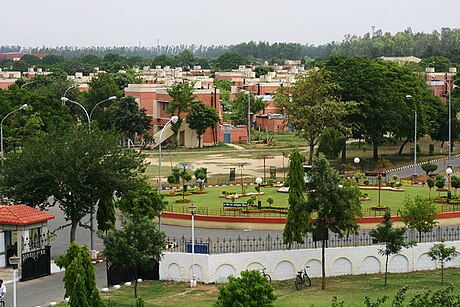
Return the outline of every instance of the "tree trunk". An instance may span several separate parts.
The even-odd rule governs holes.
[[[309,152],[308,165],[312,165],[313,156],[314,152],[314,142],[312,141],[310,141],[309,148]]]
[[[326,288],[326,283],[325,266],[325,240],[322,240],[322,290],[325,290]]]
[[[444,279],[443,281],[443,276],[444,262],[441,262],[441,281],[442,285],[443,283]]]
[[[71,243],[76,240],[76,230],[78,225],[78,221],[76,221],[72,220],[70,235],[70,243]]]
[[[342,151],[342,155],[341,160],[342,158],[342,163],[345,164],[346,162],[347,153],[346,150],[346,145],[347,145],[345,141],[343,147]]]
[[[134,271],[135,279],[134,284],[135,282],[134,289],[135,299],[137,299],[137,291],[138,281],[138,277],[137,266]]]
[[[385,266],[385,271],[384,286],[388,285],[387,284],[387,280],[388,266],[389,255],[386,255]]]
[[[373,148],[373,155],[374,161],[378,161],[379,160],[378,153],[378,145],[377,147],[374,143]]]
[[[409,140],[409,138],[406,138],[406,139],[402,144],[398,152],[398,156],[401,155],[403,150],[405,146]]]

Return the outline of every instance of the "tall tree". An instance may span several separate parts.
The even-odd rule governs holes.
[[[328,233],[332,232],[342,236],[357,232],[359,226],[355,219],[361,216],[361,208],[359,199],[360,195],[359,189],[349,181],[342,181],[336,170],[332,169],[324,155],[321,153],[314,159],[311,171],[309,172],[310,179],[309,188],[311,189],[306,202],[300,203],[296,208],[296,212],[289,212],[288,219],[288,223],[292,226],[297,226],[300,230],[293,230],[293,227],[285,227],[284,238],[291,236],[291,240],[299,242],[297,238],[301,238],[302,243],[303,237],[307,232],[312,232],[314,236],[318,236],[322,244],[322,289],[326,289],[325,268],[325,250]],[[311,216],[315,216],[315,219],[310,219]],[[285,233],[289,230],[288,234]]]
[[[178,120],[175,124],[171,122],[171,128],[174,134],[174,142],[177,147],[177,137],[183,121],[181,117],[181,113],[188,112],[190,104],[194,101],[196,97],[193,93],[193,85],[185,80],[182,84],[177,83],[167,90],[172,99],[169,103],[167,110],[168,114],[178,116]]]
[[[99,292],[96,286],[96,280],[93,263],[92,263],[87,246],[81,247],[75,242],[72,242],[67,250],[65,254],[61,254],[56,258],[55,263],[61,268],[65,268],[64,282],[65,290],[65,297],[69,297],[69,305],[72,307],[79,307],[83,306],[100,307],[104,306],[104,305],[99,295]]]
[[[111,197],[116,193],[120,196],[131,187],[132,183],[144,169],[143,154],[118,146],[117,136],[95,129],[89,134],[87,125],[81,125],[69,131],[54,132],[24,146],[20,152],[10,153],[5,160],[2,169],[2,194],[16,201],[34,207],[38,206],[43,209],[50,206],[59,205],[70,228],[70,242],[75,240],[76,230],[82,218],[94,210],[95,205],[99,199]]]
[[[104,248],[103,253],[111,262],[115,263],[125,270],[132,270],[134,273],[135,286],[134,291],[135,298],[137,298],[137,290],[139,269],[151,269],[161,258],[162,252],[165,242],[165,237],[164,233],[158,230],[152,220],[149,217],[133,216],[123,222],[122,229],[114,229],[109,231],[106,235],[102,235],[104,243]]]
[[[368,234],[378,242],[385,243],[383,247],[379,249],[379,254],[385,256],[385,274],[384,285],[387,286],[388,262],[390,255],[398,253],[402,248],[408,246],[404,241],[405,228],[394,228],[393,223],[391,217],[390,210],[386,210],[384,216],[384,220],[378,225],[376,229],[372,229]]]
[[[403,200],[403,208],[399,210],[399,215],[406,226],[410,229],[416,229],[419,233],[419,242],[421,242],[421,238],[422,232],[430,232],[434,227],[437,223],[436,220],[436,216],[438,212],[437,207],[431,200],[423,198],[417,195],[413,200],[407,197]]]
[[[287,181],[289,186],[288,202],[289,206],[288,217],[283,234],[284,242],[288,244],[295,242],[303,242],[304,239],[307,233],[307,224],[311,216],[307,210],[305,210],[305,199],[304,194],[305,187],[303,163],[303,158],[297,148],[294,148],[289,157],[290,162],[289,164],[288,177]]]
[[[251,92],[248,94],[244,92],[239,92],[236,98],[231,102],[230,109],[231,111],[230,118],[234,124],[239,125],[248,125],[248,108],[252,114],[256,114],[263,110],[266,106],[265,102],[260,98],[258,98]]]
[[[122,211],[125,216],[137,218],[146,217],[153,219],[154,217],[158,217],[168,202],[164,200],[164,195],[158,193],[158,191],[151,186],[146,180],[139,180],[139,182],[130,189],[116,204],[118,208]]]
[[[190,106],[190,113],[186,116],[186,121],[190,128],[195,130],[197,134],[198,143],[198,147],[202,147],[201,146],[202,135],[206,132],[207,128],[214,127],[219,120],[219,116],[217,110],[209,106],[205,105],[205,103],[201,101],[192,102]]]
[[[277,105],[282,108],[288,115],[288,122],[293,125],[297,134],[306,139],[310,150],[309,154],[308,163],[311,164],[313,159],[314,149],[317,144],[322,133],[328,128],[333,127],[340,131],[347,131],[343,121],[346,116],[351,103],[346,104],[342,102],[333,95],[337,85],[328,80],[328,72],[323,69],[318,71],[311,71],[308,76],[298,76],[294,85],[289,89],[286,87],[280,87],[275,94],[275,100]]]
[[[148,116],[145,109],[140,109],[139,106],[134,97],[130,96],[116,100],[109,108],[107,117],[109,125],[117,131],[121,132],[126,137],[134,141],[136,134],[144,135],[147,134],[151,127],[151,116]]]

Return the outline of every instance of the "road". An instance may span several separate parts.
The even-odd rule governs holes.
[[[433,162],[438,166],[437,172],[444,175],[444,171],[447,166],[452,166],[455,174],[459,172],[454,169],[460,167],[460,156],[456,156],[452,156],[450,160],[439,159]],[[401,168],[395,169],[396,170],[387,171],[387,178],[391,178],[394,174],[401,178],[409,177],[414,174],[414,169],[413,165],[409,165]],[[415,174],[424,174],[425,172],[421,167],[422,163],[417,163]]]

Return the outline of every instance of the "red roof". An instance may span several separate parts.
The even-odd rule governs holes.
[[[0,224],[17,225],[28,225],[47,221],[56,217],[50,214],[33,208],[26,205],[12,205],[0,207]]]

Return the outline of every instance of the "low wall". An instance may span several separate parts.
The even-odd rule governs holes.
[[[215,282],[220,283],[226,282],[229,275],[240,276],[240,271],[266,268],[273,280],[282,280],[293,279],[297,271],[308,265],[308,272],[311,277],[321,277],[321,248],[313,249],[242,253],[224,254],[194,254],[195,274],[197,281],[207,283]],[[326,276],[370,274],[385,272],[385,258],[377,253],[381,245],[335,248],[326,248]],[[403,250],[398,254],[390,256],[389,263],[389,272],[396,273],[423,270],[431,270],[436,268],[436,263],[431,261],[427,253],[433,243],[421,243],[416,246]],[[187,281],[191,279],[192,253],[176,253],[166,252],[160,264],[160,280]],[[446,263],[446,267],[460,267],[460,255],[451,261]],[[451,242],[444,242],[448,246],[454,246],[460,251],[460,240]]]

